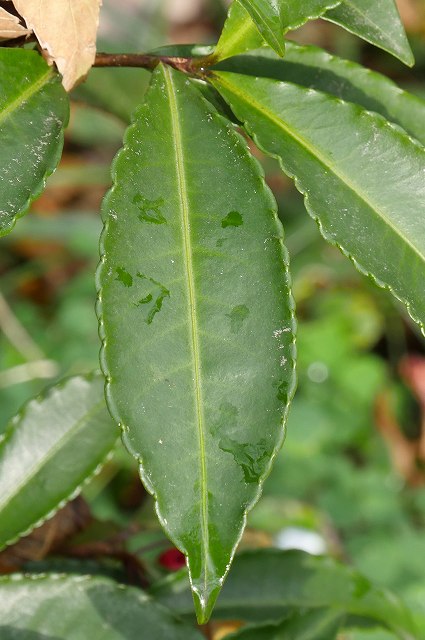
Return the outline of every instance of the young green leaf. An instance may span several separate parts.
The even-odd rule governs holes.
[[[230,5],[228,15],[218,42],[214,51],[211,57],[212,61],[219,61],[239,54],[252,49],[256,49],[265,44],[263,37],[248,12],[238,0],[234,0]]]
[[[333,608],[341,612],[374,620],[395,633],[402,640],[418,640],[425,636],[419,634],[410,612],[404,604],[391,592],[374,586],[364,577],[353,569],[337,562],[328,557],[316,557],[301,551],[280,551],[273,548],[242,553],[236,556],[231,571],[215,608],[215,617],[237,619],[253,622],[278,622],[287,615],[288,606],[306,609]],[[182,615],[190,615],[191,604],[189,590],[181,580],[181,576],[176,576],[176,590],[172,586],[172,582],[152,590],[155,599]]]
[[[44,522],[69,500],[79,493],[85,481],[98,471],[117,441],[117,430],[108,413],[103,394],[103,378],[99,376],[71,378],[51,388],[44,396],[31,400],[13,420],[0,440],[0,485],[2,489],[0,495],[0,548],[13,542]]]
[[[285,44],[283,36],[287,31],[298,28],[309,20],[317,18],[324,14],[327,10],[338,5],[341,0],[307,0],[301,3],[296,0],[287,1],[279,0],[271,2],[267,0],[234,0],[230,7],[227,19],[211,60],[218,61],[259,47],[267,42],[281,57],[285,52]]]
[[[394,0],[383,0],[379,2],[368,0],[343,0],[338,6],[324,14],[323,18],[339,25],[354,34],[393,55],[410,67],[414,64],[413,54],[408,41]]]
[[[0,577],[0,637],[5,640],[68,640],[72,639],[130,640],[143,637],[155,640],[203,640],[201,634],[192,627],[183,623],[163,607],[157,604],[139,589],[118,584],[107,578],[87,576],[69,576],[52,574],[24,575],[16,574],[10,577]]]
[[[249,14],[260,33],[264,39],[279,55],[283,56],[285,52],[285,44],[283,36],[284,30],[284,23],[281,5],[281,0],[239,0],[241,4]]]
[[[0,236],[9,233],[13,227],[17,218],[25,213],[33,199],[39,195],[44,186],[46,177],[54,171],[60,159],[63,145],[63,129],[68,120],[69,100],[62,86],[59,75],[45,63],[37,52],[20,49],[0,48],[0,136],[2,141],[0,159]]]
[[[182,74],[160,65],[155,72],[145,103],[139,110],[115,164],[114,187],[104,202],[105,230],[102,243],[103,256],[98,275],[100,331],[104,341],[102,365],[108,379],[107,394],[110,409],[122,426],[125,443],[140,462],[141,475],[148,490],[156,496],[158,517],[175,544],[187,555],[198,619],[206,620],[218,594],[245,523],[246,513],[258,498],[260,486],[283,439],[282,421],[294,388],[293,313],[281,229],[272,195],[265,186],[262,172],[231,125],[214,110]]]
[[[423,328],[425,321],[425,299],[422,291],[425,274],[425,229],[422,215],[425,199],[425,149],[401,130],[378,115],[314,90],[270,79],[256,78],[225,72],[217,72],[213,81],[257,143],[264,151],[278,158],[284,171],[295,180],[296,186],[304,194],[307,210],[317,222],[324,237],[351,258],[362,272],[372,277],[380,286],[388,288],[406,304],[411,315]]]
[[[376,112],[405,129],[408,133],[425,145],[425,101],[403,90],[388,78],[350,61],[331,55],[319,48],[312,46],[303,46],[287,41],[285,58],[281,59],[274,52],[267,48],[251,52],[243,56],[238,56],[219,65],[220,69],[248,75],[271,78],[278,80],[290,82],[331,94],[345,101],[356,103],[368,110]]]

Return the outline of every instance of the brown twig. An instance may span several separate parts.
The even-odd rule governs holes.
[[[149,54],[97,53],[93,67],[134,67],[152,70],[161,62],[169,65],[176,69],[185,73],[194,74],[198,73],[200,69],[199,61],[193,58],[153,55]]]

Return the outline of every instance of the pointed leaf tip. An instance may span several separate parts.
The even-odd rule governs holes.
[[[102,364],[109,379],[107,395],[112,414],[126,428],[124,442],[141,464],[141,477],[155,497],[160,521],[175,545],[187,556],[199,622],[208,620],[245,524],[246,513],[258,499],[260,487],[283,440],[283,424],[294,387],[294,322],[286,255],[274,200],[257,162],[250,155],[245,142],[181,73],[159,64],[153,75],[144,105],[138,110],[115,165],[114,187],[104,202],[103,259],[98,273],[100,334],[105,336]]]
[[[222,586],[222,581],[218,583],[220,584],[204,585],[199,589],[192,581],[192,592],[198,625],[206,624],[210,618]]]
[[[414,65],[414,57],[403,26],[396,4],[393,0],[383,0],[379,2],[370,2],[370,0],[343,0],[340,4],[326,13],[323,18],[340,26],[352,33],[391,54],[410,67]]]

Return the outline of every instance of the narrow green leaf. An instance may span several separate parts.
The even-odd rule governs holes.
[[[323,18],[339,25],[354,34],[393,55],[409,66],[414,65],[414,58],[408,41],[394,0],[382,0],[378,2],[369,0],[342,0],[340,5],[324,14]]]
[[[324,14],[327,10],[338,5],[341,0],[309,0],[302,2],[295,0],[290,2],[279,0],[272,2],[268,0],[261,1],[255,0],[234,0],[230,6],[227,19],[211,60],[218,61],[262,46],[266,41],[280,56],[285,53],[284,33],[297,28],[309,20],[317,18]]]
[[[9,233],[13,227],[17,218],[25,214],[30,204],[42,191],[46,179],[55,169],[60,159],[63,145],[63,129],[68,120],[69,101],[58,74],[49,66],[37,52],[20,49],[0,48],[0,136],[2,141],[0,159],[0,236]]]
[[[351,568],[326,557],[316,557],[300,551],[280,551],[275,548],[241,553],[235,557],[232,569],[217,602],[214,614],[216,618],[239,619],[254,622],[279,622],[287,613],[288,606],[308,609],[325,608],[338,609],[342,612],[373,619],[394,632],[401,640],[418,640],[422,637],[416,628],[409,610],[393,593],[373,586],[368,580]],[[155,598],[182,615],[190,614],[191,601],[187,585],[179,577],[175,591],[170,584],[153,590]]]
[[[378,115],[314,90],[283,82],[220,72],[215,74],[213,81],[262,150],[279,159],[284,172],[295,179],[296,186],[304,195],[307,210],[318,223],[323,236],[349,256],[363,273],[372,277],[379,286],[388,288],[405,303],[411,315],[423,328],[425,320],[425,298],[423,294],[423,284],[425,277],[425,227],[423,223],[425,196],[425,148],[401,130]]]
[[[251,625],[235,633],[228,636],[228,640],[335,640],[342,623],[344,616],[341,612],[332,608],[327,607],[306,611],[290,613],[286,619],[279,623],[275,624]]]
[[[107,578],[87,576],[69,576],[50,574],[27,576],[16,574],[12,577],[0,577],[0,637],[5,640],[85,640],[89,638],[105,640],[138,640],[142,638],[157,640],[202,640],[202,635],[192,627],[183,623],[163,607],[158,605],[138,589],[118,584]]]
[[[85,481],[98,471],[117,441],[117,430],[108,413],[103,394],[103,378],[99,376],[70,378],[50,389],[45,395],[30,401],[12,421],[0,441],[0,548],[13,542],[44,522],[69,500],[78,495]]]
[[[207,618],[218,594],[245,523],[246,513],[258,499],[260,486],[283,439],[282,421],[294,388],[293,315],[281,230],[273,197],[264,182],[263,174],[234,128],[211,107],[183,75],[167,67],[157,67],[144,105],[139,109],[115,165],[114,188],[104,202],[105,228],[98,280],[100,291],[99,315],[104,346],[101,364],[108,378],[107,395],[110,409],[122,426],[126,446],[139,459],[142,479],[156,498],[158,517],[174,543],[187,555],[198,618]]]
[[[219,65],[219,69],[255,76],[272,78],[297,84],[331,94],[345,101],[356,103],[368,110],[378,112],[387,119],[398,124],[423,144],[425,144],[425,101],[401,89],[393,82],[384,76],[355,63],[329,54],[324,50],[311,46],[301,46],[288,41],[285,58],[281,59],[271,49],[264,48],[242,56],[238,56]]]
[[[265,44],[264,40],[248,12],[238,0],[234,0],[230,5],[228,15],[218,42],[214,51],[211,57],[212,61],[219,61],[245,52],[252,49],[257,49]]]
[[[281,8],[281,0],[239,0],[243,8],[247,11],[263,38],[279,55],[283,56],[285,52],[285,44],[283,36],[284,30],[284,23]]]

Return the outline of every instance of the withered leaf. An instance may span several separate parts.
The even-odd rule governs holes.
[[[13,0],[16,9],[24,19],[28,28],[34,32],[44,52],[45,57],[49,64],[55,63],[63,78],[63,84],[66,90],[70,90],[83,79],[94,62],[96,50],[96,35],[99,19],[99,10],[103,0]]]
[[[0,7],[0,40],[7,40],[20,37],[25,36],[31,33],[31,31],[23,26],[20,22],[19,18],[11,14],[7,11],[4,8]]]

